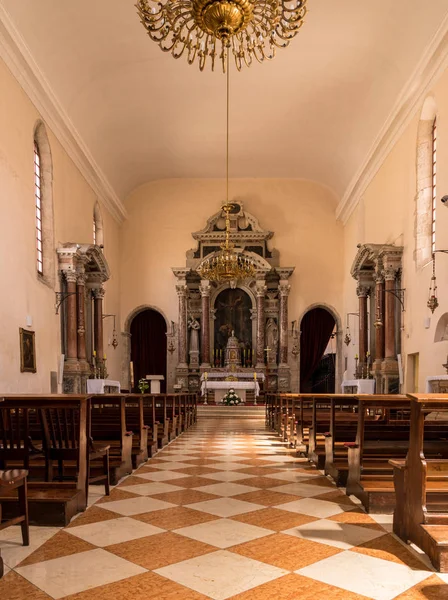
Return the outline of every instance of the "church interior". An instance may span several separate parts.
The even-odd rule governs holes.
[[[448,170],[448,1],[382,0],[376,3],[343,0],[117,0],[0,0],[0,206],[2,211],[0,325],[0,600],[314,600],[448,600]]]

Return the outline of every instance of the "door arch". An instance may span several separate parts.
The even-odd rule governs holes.
[[[161,392],[166,394],[167,378],[167,327],[165,317],[159,312],[151,308],[147,308],[142,310],[135,315],[130,324],[130,353],[134,371],[134,387],[133,391],[138,391],[138,381],[148,375],[163,375],[164,379],[161,383]]]

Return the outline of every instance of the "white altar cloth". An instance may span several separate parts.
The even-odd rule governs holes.
[[[87,379],[87,393],[100,394],[105,394],[104,387],[114,387],[118,388],[118,394],[121,390],[120,382],[112,380],[104,379]]]
[[[255,396],[259,397],[260,387],[257,381],[207,381],[207,386],[205,381],[203,381],[201,387],[201,393],[204,397],[205,393],[205,389],[209,390],[224,389],[232,389],[236,390],[240,389],[249,390],[255,390]]]
[[[446,374],[442,375],[430,376],[426,378],[426,384],[425,393],[430,393],[433,391],[432,382],[439,381],[447,381],[448,379],[448,374]]]
[[[232,377],[238,379],[249,380],[253,380],[253,375],[255,370],[251,371],[247,371],[246,373],[238,372],[207,372],[207,380],[215,379],[222,380],[228,377]],[[257,379],[264,381],[265,377],[264,373],[257,373]],[[204,372],[201,376],[201,381],[205,381]]]
[[[342,393],[346,393],[345,388],[349,387],[353,387],[357,388],[356,393],[359,394],[375,394],[375,379],[360,379],[358,380],[347,380],[343,381],[341,386],[342,390]]]

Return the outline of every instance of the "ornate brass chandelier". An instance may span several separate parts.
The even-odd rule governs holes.
[[[212,70],[219,60],[225,73],[228,53],[232,53],[238,70],[244,65],[250,66],[254,60],[261,61],[273,59],[277,48],[287,47],[291,39],[295,37],[303,24],[307,9],[306,0],[139,0],[136,5],[142,22],[150,37],[154,41],[166,52],[171,52],[176,59],[185,54],[189,64],[198,61],[200,70],[204,70],[209,58]]]
[[[231,234],[230,225],[230,213],[234,206],[229,200],[229,90],[230,86],[229,75],[229,68],[227,63],[226,104],[226,201],[222,208],[225,215],[225,240],[221,247],[221,251],[216,255],[204,260],[198,270],[201,277],[217,283],[226,282],[230,282],[231,287],[235,287],[238,280],[243,280],[255,276],[256,270],[256,266],[250,258],[235,250],[235,245],[230,239]]]

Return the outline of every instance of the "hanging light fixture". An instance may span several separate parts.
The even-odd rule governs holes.
[[[185,54],[189,64],[198,61],[200,70],[204,70],[208,58],[213,71],[216,61],[220,61],[225,72],[228,51],[232,52],[238,71],[245,64],[250,67],[254,59],[260,62],[274,58],[276,49],[287,47],[291,39],[296,36],[304,21],[307,0],[138,0],[136,6],[142,22],[151,39],[160,45],[162,50],[171,53],[176,59]]]
[[[201,277],[217,283],[224,282],[230,282],[233,287],[235,286],[237,281],[247,279],[255,276],[256,270],[256,265],[251,259],[243,255],[241,251],[237,251],[234,244],[230,239],[231,234],[230,225],[230,214],[234,206],[229,200],[229,117],[230,95],[230,81],[229,64],[227,64],[226,91],[226,201],[222,208],[225,215],[225,240],[221,247],[221,251],[216,255],[204,260],[198,270]]]
[[[437,294],[437,286],[435,268],[435,255],[433,252],[433,272],[430,284],[429,291],[429,298],[427,304],[428,308],[430,309],[433,314],[439,305]]]

